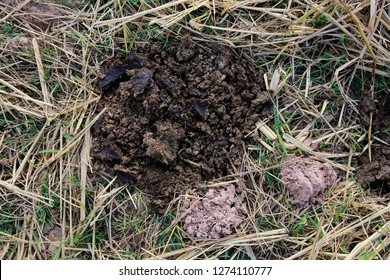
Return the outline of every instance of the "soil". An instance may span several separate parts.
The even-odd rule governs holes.
[[[322,204],[324,201],[324,191],[335,183],[337,178],[337,174],[329,163],[324,163],[306,158],[294,158],[282,166],[281,171],[281,176],[283,184],[289,192],[289,198],[293,205],[294,205],[298,208],[304,208],[314,204],[314,203],[318,203]]]
[[[118,176],[119,182],[133,184],[143,192],[150,195],[152,204],[161,207],[170,202],[175,194],[184,193],[186,188],[194,187],[207,181],[229,174],[231,165],[239,165],[243,139],[246,134],[255,128],[255,122],[272,111],[272,106],[262,80],[262,73],[253,69],[250,62],[238,57],[229,47],[208,43],[197,44],[186,37],[180,42],[175,42],[164,48],[160,43],[138,47],[124,59],[109,63],[100,78],[99,85],[103,91],[97,110],[108,109],[92,129],[94,138],[92,153],[95,173],[107,173]]]
[[[237,194],[235,185],[229,185],[222,188],[209,188],[202,200],[195,196],[189,197],[184,200],[183,207],[179,210],[183,216],[183,229],[191,237],[211,239],[218,239],[236,232],[242,222],[245,218],[248,211],[245,202]]]
[[[25,14],[20,16],[20,20],[27,22],[34,28],[38,30],[46,31],[60,23],[61,23],[61,17],[65,16],[63,12],[58,5],[65,4],[61,1],[51,0],[47,0],[43,1],[32,1],[22,6],[21,11]],[[20,0],[3,0],[2,4],[13,8],[24,3],[26,1]],[[71,7],[75,7],[78,5],[78,1],[72,0],[67,0],[66,4]]]
[[[388,194],[390,191],[390,146],[376,141],[372,144],[372,161],[370,162],[367,152],[359,158],[359,166],[356,171],[357,179],[363,186],[368,186],[382,194]],[[369,116],[370,112],[374,113],[372,130],[374,135],[389,144],[390,142],[390,91],[385,92],[378,98],[376,102],[368,97],[364,97],[361,103],[360,110],[362,123],[365,127],[369,125]]]

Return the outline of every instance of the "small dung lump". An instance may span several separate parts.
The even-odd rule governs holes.
[[[187,234],[192,237],[211,239],[218,239],[234,233],[236,229],[244,219],[247,211],[245,204],[236,197],[236,190],[234,185],[230,185],[224,188],[210,188],[203,199],[186,199],[183,204],[183,207],[181,211],[184,215],[183,220],[183,227]]]
[[[284,185],[288,191],[291,203],[297,207],[306,207],[316,203],[323,203],[323,197],[324,191],[335,183],[337,176],[335,172],[329,163],[322,163],[311,159],[295,158],[283,165],[281,171],[281,177]]]

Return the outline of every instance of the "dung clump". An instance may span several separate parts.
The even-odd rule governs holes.
[[[218,239],[234,233],[245,217],[245,213],[247,213],[246,205],[236,196],[236,189],[234,185],[230,185],[224,188],[212,188],[208,190],[203,199],[186,199],[183,204],[181,211],[184,215],[183,220],[183,228],[189,236],[199,238],[214,239]]]
[[[323,203],[323,195],[324,191],[335,183],[337,176],[335,172],[329,163],[321,163],[315,160],[296,158],[284,164],[281,170],[281,173],[283,184],[287,189],[290,196],[290,202],[297,207],[306,207],[316,203]]]

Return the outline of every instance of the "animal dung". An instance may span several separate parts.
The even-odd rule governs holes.
[[[199,238],[214,239],[218,239],[234,233],[246,216],[247,210],[245,203],[240,200],[237,196],[235,185],[228,185],[230,186],[218,188],[210,188],[206,193],[204,198],[196,199],[186,199],[183,204],[181,211],[184,215],[183,220],[183,228],[189,236]]]
[[[324,190],[330,187],[335,183],[337,176],[335,171],[329,163],[322,163],[315,160],[302,158],[295,158],[283,165],[281,171],[281,179],[289,194],[291,203],[297,207],[307,207],[315,203],[323,203]]]

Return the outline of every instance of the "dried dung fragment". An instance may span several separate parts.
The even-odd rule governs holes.
[[[218,239],[231,234],[235,232],[235,230],[245,218],[245,213],[247,212],[246,205],[236,197],[236,190],[234,185],[229,185],[228,187],[222,188],[213,188],[209,189],[204,198],[199,200],[191,199],[185,200],[182,211],[185,215],[183,218],[183,227],[187,234],[192,237],[212,239]]]
[[[116,160],[120,159],[120,156],[112,149],[108,143],[104,143],[102,144],[102,148],[100,151],[92,152],[91,155],[93,158],[97,158],[109,161]]]
[[[307,207],[317,202],[319,203],[323,203],[323,195],[324,191],[335,183],[337,176],[330,164],[324,163],[309,159],[296,158],[283,165],[281,172],[282,180],[289,193],[292,204],[298,207]]]
[[[109,69],[104,74],[100,75],[99,87],[102,88],[104,88],[117,81],[126,73],[126,71],[130,69],[130,67],[128,66],[114,66]]]
[[[204,120],[206,116],[206,111],[209,104],[207,100],[203,101],[198,100],[194,100],[193,102],[193,106],[195,109]]]

